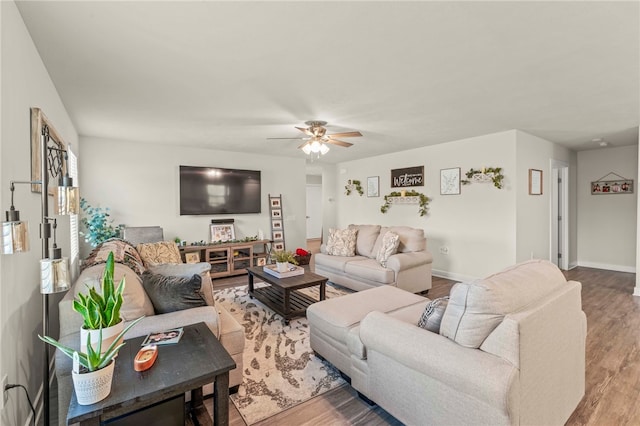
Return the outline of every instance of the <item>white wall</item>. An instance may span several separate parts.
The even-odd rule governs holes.
[[[434,257],[433,269],[435,274],[461,280],[484,276],[514,263],[516,250],[515,242],[516,230],[515,199],[517,174],[515,157],[516,131],[506,131],[392,154],[338,164],[336,190],[338,202],[336,226],[345,227],[351,223],[393,225],[404,225],[425,229],[428,247]],[[379,212],[386,194],[392,191],[390,180],[390,170],[421,165],[425,166],[425,186],[412,188],[432,198],[427,216],[419,217],[417,205],[392,205],[386,214]],[[470,168],[479,169],[483,167],[502,167],[505,177],[503,189],[497,189],[490,183],[473,183],[461,187],[461,195],[440,195],[440,169],[460,167],[462,178]],[[370,198],[353,193],[349,197],[343,193],[348,179],[359,179],[365,184],[368,176],[380,176],[380,198]],[[449,255],[440,254],[441,246],[449,247]]]
[[[636,252],[637,202],[638,146],[630,146],[583,151],[578,153],[578,189],[578,264],[583,266],[631,272],[636,270]],[[636,187],[633,194],[601,195],[591,195],[590,183],[599,179],[611,172],[633,180]],[[605,180],[614,180],[618,178],[612,175]]]
[[[178,146],[159,145],[81,137],[82,154],[79,160],[79,171],[82,184],[82,194],[92,206],[110,207],[114,224],[122,223],[131,226],[142,226],[157,225],[163,227],[165,239],[172,239],[177,236],[189,242],[204,240],[209,241],[209,221],[214,218],[235,218],[236,238],[255,236],[261,228],[266,236],[270,235],[270,224],[268,194],[282,194],[286,247],[290,250],[306,246],[305,159],[246,154]],[[261,170],[262,190],[262,214],[215,215],[207,216],[179,216],[179,165],[204,166]],[[86,245],[83,249],[83,255],[88,254]]]
[[[536,258],[549,260],[551,218],[550,213],[552,188],[550,162],[551,159],[563,161],[568,164],[571,170],[576,168],[576,153],[523,131],[516,131],[517,143],[516,153],[517,173],[516,209],[517,221],[517,228],[516,261],[520,262],[532,258]],[[537,169],[543,171],[543,195],[529,195],[529,169]],[[575,180],[569,179],[570,193],[574,193],[576,188]],[[569,212],[569,224],[574,223],[576,219]],[[572,240],[576,240],[576,233],[570,233]],[[570,251],[570,257],[576,257],[575,252]]]
[[[77,134],[65,109],[29,35],[15,4],[5,0],[0,3],[1,17],[1,102],[0,165],[0,209],[9,210],[10,202],[9,184],[11,180],[30,180],[30,107],[40,107],[66,142],[77,146]],[[39,261],[41,253],[38,226],[40,219],[40,194],[31,193],[28,185],[17,185],[15,193],[16,208],[21,211],[21,219],[29,221],[31,252],[21,254],[0,256],[0,342],[0,374],[8,374],[8,382],[25,384],[34,403],[39,404],[42,390],[43,343],[38,340],[37,334],[42,332],[42,298],[39,292]],[[9,392],[8,406],[1,413],[2,425],[26,425],[30,410],[23,393],[17,389]],[[60,216],[58,220],[58,243],[65,254],[69,255],[69,217]],[[58,329],[57,301],[61,296],[50,297],[51,332],[55,335]]]

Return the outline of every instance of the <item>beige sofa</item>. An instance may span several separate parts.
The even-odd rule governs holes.
[[[115,263],[114,278],[117,283],[125,276],[126,282],[123,305],[121,309],[121,315],[127,323],[145,314],[145,317],[126,334],[125,339],[146,335],[150,333],[197,323],[204,322],[219,340],[236,363],[236,368],[230,372],[229,387],[236,389],[242,381],[244,341],[244,329],[222,306],[214,304],[213,286],[209,274],[210,264],[204,262],[196,264],[166,264],[151,266],[147,269],[154,273],[169,276],[191,277],[195,274],[202,274],[202,293],[206,306],[155,315],[153,304],[144,289],[140,276],[130,267],[121,263]],[[83,270],[73,286],[59,303],[60,341],[67,346],[79,348],[80,342],[79,331],[82,324],[82,317],[72,309],[73,300],[78,292],[86,293],[85,284],[99,287],[98,280],[104,268],[104,264],[97,264]],[[56,375],[58,383],[58,393],[59,421],[60,425],[66,424],[66,418],[73,387],[71,377],[72,364],[70,359],[56,350]],[[213,388],[211,385],[204,388],[205,395],[212,393]]]
[[[581,307],[581,284],[567,280],[555,265],[545,261],[535,260],[516,265],[482,280],[456,284],[451,291],[438,334],[418,327],[417,323],[429,300],[391,287],[373,289],[313,304],[307,311],[311,334],[311,347],[347,375],[355,389],[406,424],[560,425],[565,423],[583,396],[585,388],[585,359],[586,317]]]
[[[382,227],[378,225],[349,225],[349,228],[357,229],[357,235],[355,256],[335,256],[327,254],[327,245],[321,245],[321,253],[314,254],[315,272],[320,275],[327,277],[331,282],[357,291],[364,290],[384,285],[394,286],[414,293],[427,292],[431,287],[431,266],[433,259],[431,254],[426,250],[426,240],[423,230],[404,226]],[[400,243],[396,254],[391,255],[386,263],[384,267],[375,259],[387,231],[396,232],[400,238]]]

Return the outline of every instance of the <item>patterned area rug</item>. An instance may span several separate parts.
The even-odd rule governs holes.
[[[249,297],[247,285],[215,291],[216,303],[224,306],[245,329],[244,374],[243,382],[237,394],[231,395],[231,399],[248,425],[253,424],[328,391],[345,384],[338,371],[332,366],[316,357],[310,347],[308,322],[305,317],[292,319],[289,325],[284,326],[280,315],[276,314],[260,302]],[[338,297],[348,292],[327,284],[326,291],[326,298]],[[317,287],[302,290],[317,299],[319,290]]]

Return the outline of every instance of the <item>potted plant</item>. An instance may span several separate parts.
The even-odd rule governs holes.
[[[78,404],[83,405],[88,405],[96,403],[107,397],[110,393],[115,363],[115,357],[124,343],[117,343],[123,340],[125,333],[144,317],[140,317],[132,322],[120,332],[104,352],[102,349],[102,342],[100,338],[95,349],[90,340],[86,341],[87,352],[79,352],[62,344],[48,336],[37,336],[43,341],[54,346],[74,361],[72,376]]]
[[[73,309],[83,317],[83,324],[81,328],[80,342],[82,351],[88,351],[86,344],[88,337],[94,346],[100,339],[102,348],[107,348],[124,329],[124,322],[119,314],[123,301],[123,294],[125,286],[124,276],[116,288],[114,281],[114,267],[115,263],[113,252],[110,252],[108,256],[102,276],[100,293],[95,287],[89,288],[88,294],[79,293],[73,301]]]
[[[299,265],[293,253],[290,251],[281,250],[276,252],[272,254],[272,258],[276,261],[276,268],[278,272],[285,272],[289,270],[289,264]]]

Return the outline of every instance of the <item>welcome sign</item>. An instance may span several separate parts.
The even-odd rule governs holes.
[[[416,166],[418,167],[413,167],[398,169],[391,170],[391,187],[394,188],[403,187],[424,186],[424,166]]]

